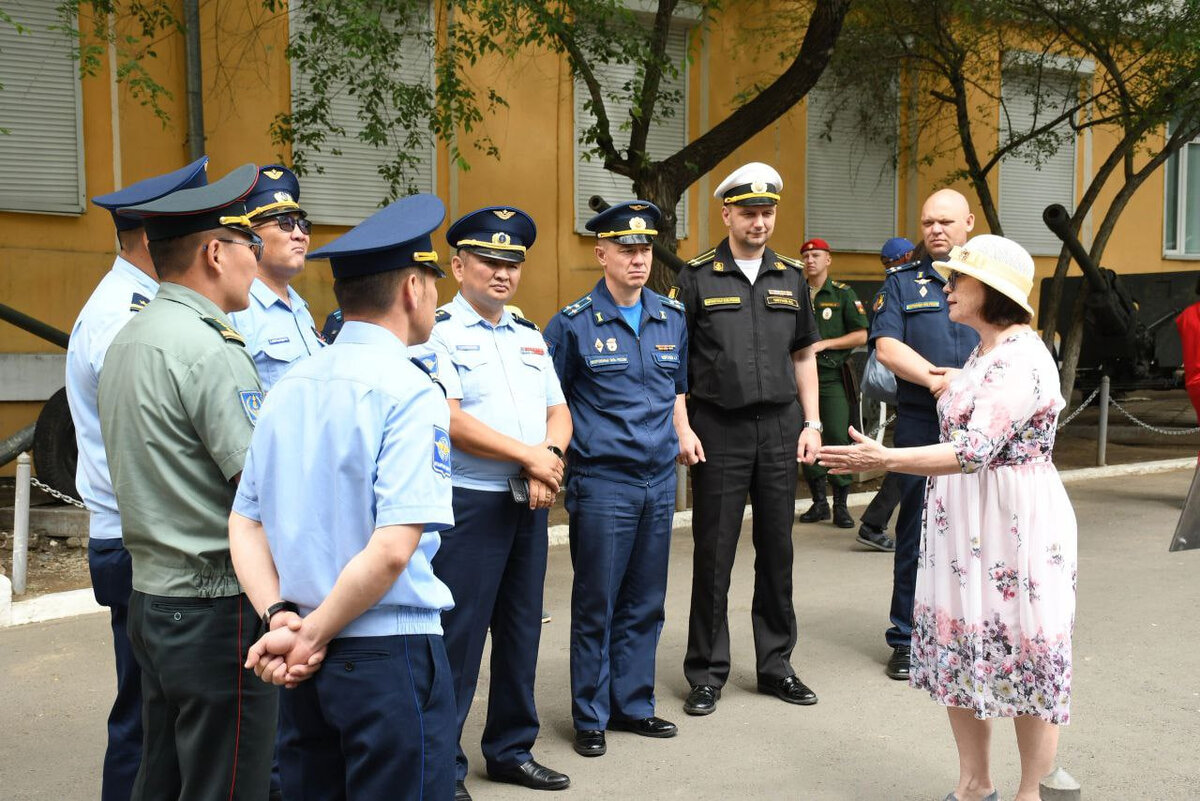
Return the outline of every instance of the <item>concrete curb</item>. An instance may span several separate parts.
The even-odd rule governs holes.
[[[12,599],[11,583],[7,576],[0,575],[0,628],[101,612],[104,608],[96,603],[90,588],[46,595],[14,603]],[[1183,458],[1063,471],[1059,473],[1065,484],[1104,478],[1158,473],[1195,468],[1196,459]],[[549,527],[548,535],[551,548],[569,543],[569,525],[561,524]],[[866,505],[874,496],[874,492],[859,492],[848,496],[848,505],[856,507]],[[693,513],[690,509],[674,513],[673,527],[690,525]],[[749,519],[753,513],[748,505],[743,515],[743,520]],[[807,504],[808,498],[796,502],[797,511]]]

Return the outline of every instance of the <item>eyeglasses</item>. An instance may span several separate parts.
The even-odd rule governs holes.
[[[956,287],[957,281],[961,274],[956,271],[950,271],[946,278],[946,285],[949,290],[954,291]]]
[[[216,241],[226,243],[243,245],[249,248],[255,256],[256,262],[261,261],[263,253],[263,240],[255,234],[250,233],[251,238],[249,241],[236,239],[224,238],[216,238]]]
[[[282,215],[273,218],[274,221],[282,231],[289,233],[298,227],[302,234],[307,235],[311,234],[312,225],[311,221],[306,218],[300,218],[287,215]],[[265,221],[261,225],[269,224],[270,221]]]

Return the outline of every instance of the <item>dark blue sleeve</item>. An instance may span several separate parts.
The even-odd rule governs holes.
[[[557,313],[551,320],[543,331],[543,336],[547,344],[564,395],[569,399],[573,394],[573,385],[572,362],[573,348],[567,319],[561,313]]]
[[[680,329],[679,333],[678,350],[680,361],[675,384],[676,394],[686,394],[688,389],[687,379],[688,373],[688,368],[687,364],[688,356],[688,330],[685,317],[681,314],[679,324]]]
[[[899,282],[897,275],[889,275],[873,302],[873,307],[878,306],[880,297],[883,301],[882,307],[876,308],[874,317],[870,325],[869,340],[872,344],[877,337],[889,337],[905,342],[905,320]]]

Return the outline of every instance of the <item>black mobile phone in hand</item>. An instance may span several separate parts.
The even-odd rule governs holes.
[[[508,478],[508,486],[514,502],[521,504],[529,504],[529,483],[527,478],[518,476]]]

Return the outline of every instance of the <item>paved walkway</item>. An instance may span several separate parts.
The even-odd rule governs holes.
[[[888,652],[883,643],[891,569],[889,556],[857,549],[852,533],[820,525],[796,527],[795,588],[801,634],[794,664],[822,700],[812,708],[793,707],[755,692],[749,621],[752,555],[746,535],[735,570],[731,603],[734,670],[717,712],[708,718],[688,718],[679,709],[687,688],[681,672],[690,584],[691,533],[675,531],[666,622],[659,654],[659,714],[680,723],[681,734],[673,740],[650,741],[627,734],[610,734],[608,756],[585,761],[571,751],[568,678],[570,567],[566,548],[552,549],[546,603],[555,620],[544,628],[538,694],[544,726],[535,756],[573,778],[565,799],[800,799],[818,801],[941,800],[956,781],[956,757],[944,713],[922,693],[886,679],[881,671]],[[1069,488],[1080,522],[1080,568],[1073,723],[1063,731],[1059,762],[1082,783],[1087,801],[1119,799],[1197,799],[1196,743],[1200,741],[1200,687],[1195,668],[1200,658],[1200,551],[1166,552],[1192,474],[1183,470],[1155,475],[1110,478],[1074,483]],[[113,680],[106,617],[92,615],[0,631],[0,798],[16,801],[80,801],[96,798],[106,715]],[[485,699],[479,698],[467,727],[470,785],[476,799],[534,799],[530,791],[486,782],[477,748]],[[1019,771],[1011,726],[1000,723],[994,740],[995,776],[1004,798],[1011,798]]]

